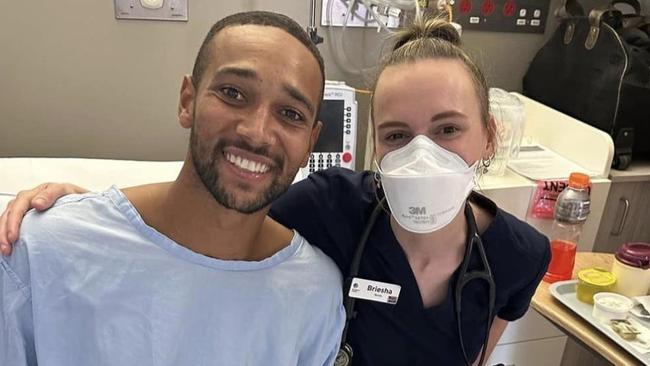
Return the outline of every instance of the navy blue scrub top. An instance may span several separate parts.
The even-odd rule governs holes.
[[[356,300],[357,317],[351,321],[348,340],[354,351],[353,365],[376,366],[391,365],[463,365],[453,303],[453,287],[456,281],[457,271],[452,277],[446,297],[442,303],[431,308],[424,308],[415,278],[404,252],[390,228],[388,213],[384,212],[379,217],[372,230],[361,261],[359,277],[372,280],[397,284],[402,287],[398,302],[394,305],[370,301]],[[289,191],[273,204],[269,215],[284,225],[297,230],[313,245],[318,247],[335,261],[345,277],[349,271],[350,263],[362,232],[377,202],[376,183],[372,172],[357,173],[346,169],[331,168],[323,171],[311,174],[308,178],[292,186]],[[491,200],[473,193],[471,199],[494,216],[492,223],[481,236],[496,285],[495,314],[501,319],[512,321],[524,316],[537,286],[545,273],[550,257],[549,240],[529,225],[497,207]],[[472,281],[463,289],[462,306],[462,325],[468,354],[473,360],[477,357],[482,345],[487,317],[487,287],[485,281]],[[475,252],[470,268],[482,268]]]

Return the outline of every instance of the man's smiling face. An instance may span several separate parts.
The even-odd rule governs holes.
[[[185,79],[181,93],[181,108],[192,113],[180,114],[181,124],[191,128],[190,153],[194,167],[204,186],[222,206],[246,214],[259,211],[287,190],[300,167],[305,165],[320,130],[320,125],[315,122],[322,86],[322,77],[318,62],[305,46],[284,30],[270,26],[248,25],[227,26],[211,40],[211,60],[195,90],[190,80]]]

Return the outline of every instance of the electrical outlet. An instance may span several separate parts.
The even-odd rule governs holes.
[[[322,0],[321,26],[343,26],[347,15],[348,1],[356,1],[346,25],[348,27],[378,27],[377,23],[373,17],[372,13],[366,8],[364,4],[359,1],[353,0]],[[392,8],[373,6],[373,8],[378,15],[383,24],[390,28],[395,28],[399,27],[401,10],[396,8]]]
[[[150,9],[157,9],[162,8],[163,4],[163,0],[140,0],[141,5],[145,8]]]
[[[136,19],[159,20],[182,21],[188,21],[188,9],[187,0],[114,0],[115,10],[115,17],[118,19]]]

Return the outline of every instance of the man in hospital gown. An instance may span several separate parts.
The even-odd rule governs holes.
[[[191,131],[188,153],[178,178],[173,182],[66,197],[45,213],[30,212],[26,217],[13,256],[0,258],[0,365],[14,366],[33,365],[81,366],[100,365],[177,366],[224,365],[331,365],[337,352],[344,318],[341,302],[341,276],[333,262],[299,235],[266,216],[271,202],[288,188],[300,166],[304,166],[321,128],[316,118],[322,95],[324,80],[322,59],[302,29],[286,16],[263,12],[247,12],[227,17],[214,25],[199,51],[192,75],[182,79],[178,113],[179,123]]]

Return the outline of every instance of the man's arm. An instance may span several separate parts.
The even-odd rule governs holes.
[[[330,300],[332,305],[328,315],[320,323],[314,332],[311,333],[311,340],[307,342],[305,349],[302,350],[298,364],[302,365],[329,366],[333,365],[339,350],[345,318],[345,311],[339,299]]]
[[[316,254],[308,270],[304,271],[302,278],[307,281],[303,287],[310,286],[309,292],[304,292],[305,300],[300,306],[302,328],[301,332],[298,359],[298,365],[329,366],[333,365],[340,346],[343,328],[345,323],[345,310],[343,306],[343,292],[341,291],[342,277],[339,271],[333,262],[318,251],[314,249]]]
[[[24,243],[17,243],[15,252],[11,259],[0,257],[0,365],[25,366],[36,366],[37,364],[34,341],[32,311],[31,290],[29,284],[29,272],[27,256]]]

